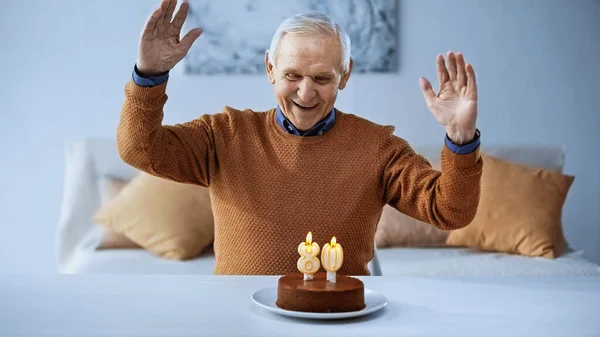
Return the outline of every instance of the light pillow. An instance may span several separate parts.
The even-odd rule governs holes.
[[[551,170],[536,168],[510,162],[482,153],[483,163],[481,194],[478,210],[474,219],[467,227],[450,232],[446,243],[451,246],[464,246],[483,250],[525,255],[523,256],[554,258],[562,254],[566,246],[562,225],[562,208],[575,177]]]
[[[437,228],[430,224],[417,220],[402,213],[389,205],[385,205],[375,235],[375,243],[377,248],[392,247],[436,247],[445,246],[449,232]]]
[[[95,214],[94,219],[97,223],[125,236],[134,243],[154,253],[167,259],[178,260],[187,260],[198,256],[213,243],[214,235],[214,221],[208,188],[175,182],[165,179],[156,177],[142,172],[134,178],[123,188],[117,196]]]
[[[101,235],[97,249],[109,249],[132,248],[141,248],[141,247],[121,233],[116,232],[112,229],[101,225]],[[102,199],[102,207],[106,207],[120,192],[125,187],[129,181],[115,177],[105,177],[102,181],[101,197]]]

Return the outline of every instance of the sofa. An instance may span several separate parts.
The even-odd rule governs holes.
[[[130,180],[139,172],[122,161],[118,154],[115,139],[88,138],[68,142],[65,147],[65,172],[61,208],[56,230],[57,269],[59,273],[72,274],[212,274],[215,266],[214,253],[208,251],[192,259],[182,260],[166,259],[142,248],[113,249],[98,249],[101,232],[100,226],[94,222],[93,217],[102,204],[101,189],[102,178],[108,176]],[[581,251],[568,247],[562,255],[552,259],[476,249],[472,247],[441,246],[403,246],[376,247],[374,258],[369,264],[371,275],[442,276],[469,275],[513,275],[517,276],[528,275],[600,275],[600,266],[585,259]],[[513,162],[562,172],[565,159],[565,149],[560,145],[483,145],[482,149],[485,153]],[[416,151],[432,162],[439,160],[440,146],[413,146]]]

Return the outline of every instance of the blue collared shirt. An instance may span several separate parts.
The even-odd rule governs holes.
[[[335,108],[323,119],[310,129],[305,132],[298,130],[283,114],[279,106],[277,106],[276,120],[281,127],[289,133],[294,135],[307,137],[310,136],[318,136],[323,134],[332,128],[335,123]],[[452,142],[446,133],[445,142],[448,148],[453,152],[457,154],[467,154],[475,151],[480,144],[480,133],[478,129],[473,140],[466,144],[459,145]],[[145,87],[150,87],[162,84],[168,79],[169,72],[161,75],[147,78],[143,77],[138,74],[137,66],[134,66],[133,77],[134,82],[139,85]]]
[[[326,117],[325,117],[310,129],[306,131],[302,131],[296,128],[291,121],[286,118],[279,106],[277,106],[276,113],[276,120],[281,127],[283,128],[289,133],[299,136],[318,136],[323,134],[333,127],[335,120],[335,109],[331,110]]]

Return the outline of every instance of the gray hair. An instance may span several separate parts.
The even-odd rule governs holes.
[[[336,36],[339,40],[342,52],[339,69],[345,73],[349,72],[351,52],[351,42],[349,36],[344,29],[331,18],[324,14],[316,12],[308,12],[294,15],[283,21],[278,28],[273,36],[269,50],[269,62],[272,66],[276,57],[277,47],[281,38],[287,33],[294,33],[313,34],[318,33]]]

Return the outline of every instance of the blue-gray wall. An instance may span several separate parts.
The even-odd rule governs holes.
[[[400,73],[391,75],[362,75],[353,77],[339,99],[339,108],[397,128],[397,133],[415,144],[442,142],[443,132],[426,108],[418,85],[418,76],[426,76],[435,82],[435,55],[451,49],[463,52],[476,69],[480,93],[479,125],[485,143],[563,143],[567,150],[566,172],[577,176],[565,206],[566,239],[590,259],[600,262],[600,109],[600,2],[592,0],[429,1],[423,0],[404,0],[399,2],[400,50]],[[54,233],[60,205],[63,168],[63,145],[66,140],[91,136],[114,137],[125,84],[135,61],[138,38],[144,22],[159,0],[51,1],[0,1],[0,73],[3,78],[0,88],[0,272],[35,273],[54,272]],[[206,112],[217,112],[225,105],[242,108],[269,109],[275,104],[272,89],[264,76],[185,77],[175,71],[169,85],[170,100],[166,108],[166,123],[185,121]]]

